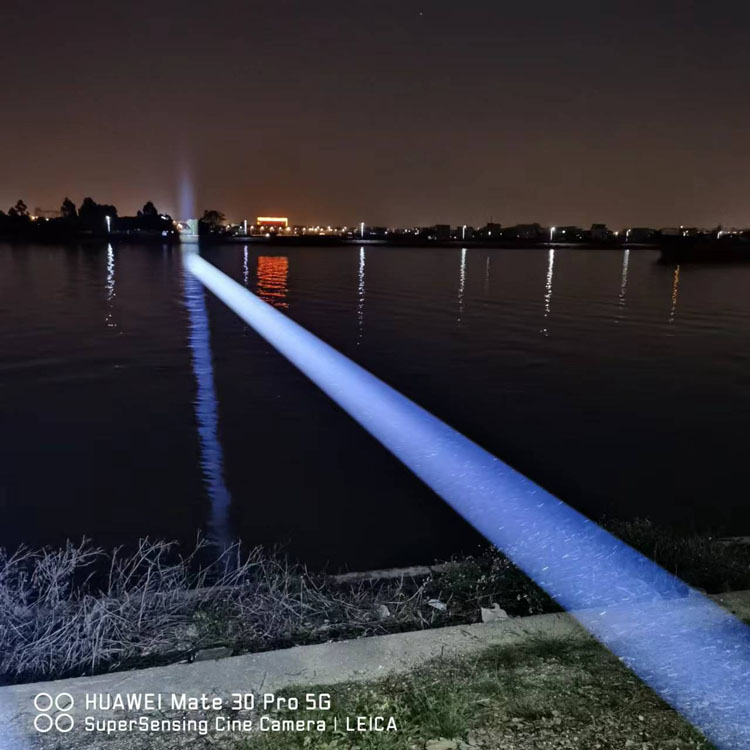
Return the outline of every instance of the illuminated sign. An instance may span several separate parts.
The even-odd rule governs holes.
[[[287,217],[257,217],[256,222],[257,225],[271,227],[282,227],[286,228],[288,226],[289,222]]]

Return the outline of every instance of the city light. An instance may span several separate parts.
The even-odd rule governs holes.
[[[182,254],[186,268],[321,389],[539,585],[658,694],[706,734],[721,749],[750,747],[750,628],[708,599],[422,408],[264,302],[188,249]]]
[[[108,214],[105,218],[106,223],[107,227],[107,233],[111,233],[111,218]]]

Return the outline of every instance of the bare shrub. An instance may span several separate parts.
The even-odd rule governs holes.
[[[258,548],[245,553],[238,544],[212,559],[210,547],[202,540],[185,556],[176,543],[144,539],[132,553],[124,554],[120,548],[108,553],[86,541],[57,549],[0,551],[0,678],[5,682],[55,678],[172,661],[191,656],[197,649],[224,644],[236,651],[255,650],[434,625],[441,614],[423,604],[423,586],[402,581],[366,582],[337,587],[325,576],[315,575],[277,555],[267,555]],[[388,618],[376,615],[376,605],[387,606]]]

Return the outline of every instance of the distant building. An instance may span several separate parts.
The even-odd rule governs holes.
[[[585,239],[585,234],[583,229],[579,227],[570,225],[572,226],[566,226],[556,227],[553,234],[551,232],[551,238],[556,241],[561,242],[579,242]]]
[[[545,231],[539,223],[534,223],[532,224],[520,224],[506,230],[510,236],[516,239],[529,240],[537,240],[541,238],[545,235]]]
[[[654,239],[657,233],[655,229],[644,227],[636,227],[634,228],[629,228],[624,231],[626,242],[633,242],[637,243],[650,241]]]
[[[485,238],[493,238],[491,237],[500,238],[502,231],[502,225],[498,223],[490,222],[476,232],[478,235]]]
[[[592,224],[590,231],[590,236],[591,240],[597,242],[610,240],[614,234],[607,228],[606,224]]]
[[[433,229],[432,233],[437,240],[451,240],[451,226],[448,224],[437,224]]]
[[[197,243],[199,236],[199,224],[198,219],[190,219],[182,222],[175,222],[175,227],[178,233],[178,237],[181,243],[188,244]]]
[[[256,224],[254,228],[258,234],[274,234],[286,231],[289,226],[289,221],[287,217],[279,217],[261,216],[256,218]]]

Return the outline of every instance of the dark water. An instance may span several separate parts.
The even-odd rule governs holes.
[[[286,544],[291,555],[309,563],[358,568],[422,562],[472,548],[478,540],[466,525],[216,299],[184,280],[178,250],[136,246],[67,248],[0,245],[0,511],[0,545],[55,543],[86,535],[104,544],[127,543],[142,535],[192,540],[199,529],[238,536],[252,544]],[[207,249],[206,258],[349,356],[590,516],[643,516],[703,528],[720,525],[729,533],[750,533],[748,430],[750,411],[750,267],[660,267],[652,251],[545,251],[360,248],[269,248],[234,245]]]

